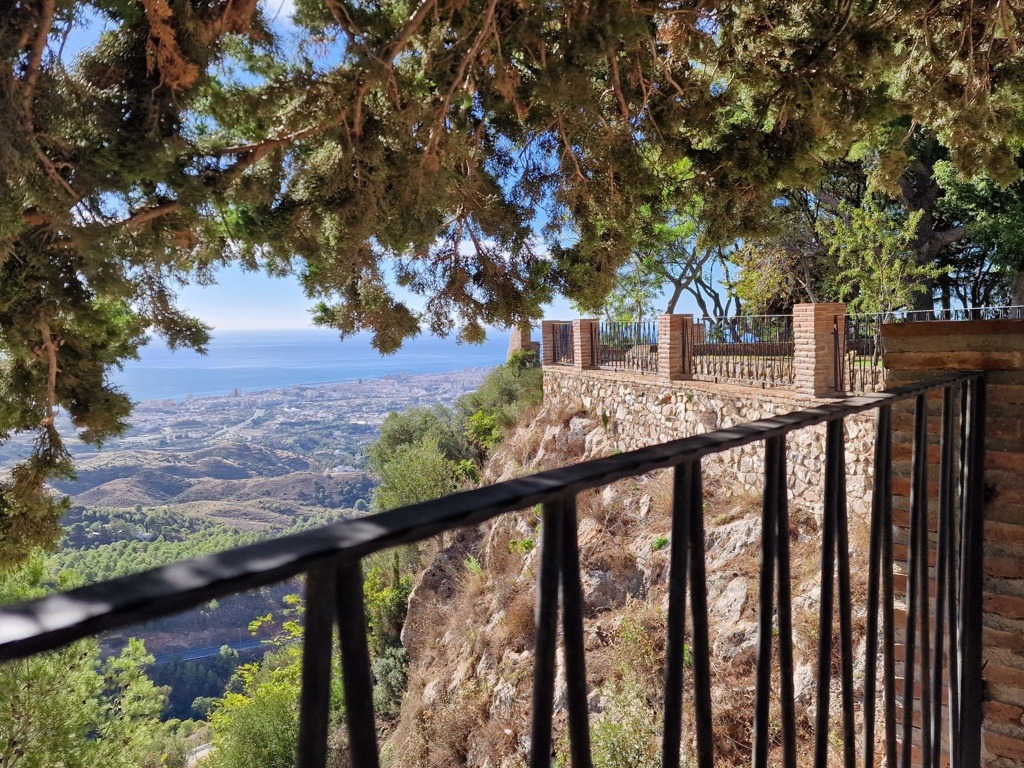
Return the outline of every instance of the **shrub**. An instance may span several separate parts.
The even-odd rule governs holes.
[[[607,701],[603,715],[591,728],[592,751],[594,768],[654,768],[660,764],[659,738],[661,717],[649,704],[640,684],[632,679],[626,679],[603,691]]]
[[[374,680],[373,699],[376,712],[385,717],[394,717],[398,715],[406,687],[409,658],[404,648],[399,646],[385,649],[373,662],[372,669]]]
[[[464,474],[458,462],[446,457],[437,443],[427,436],[415,443],[396,448],[389,461],[381,465],[375,463],[375,468],[381,482],[374,494],[372,506],[376,512],[437,498],[456,491],[463,480]]]
[[[389,648],[400,644],[400,635],[406,616],[408,599],[412,589],[412,578],[407,574],[398,574],[397,565],[393,571],[381,565],[374,565],[367,572],[364,579],[364,596],[368,628],[368,643],[371,654],[375,656],[382,655]]]

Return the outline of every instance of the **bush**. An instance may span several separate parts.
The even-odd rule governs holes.
[[[625,679],[606,692],[608,702],[602,718],[592,726],[592,748],[594,768],[654,768],[660,764],[659,738],[660,732],[660,717],[648,703],[641,687],[636,681]]]
[[[381,473],[390,464],[397,460],[402,451],[412,445],[425,442],[435,447],[441,456],[454,462],[472,457],[472,450],[466,440],[460,416],[445,406],[438,405],[431,407],[413,408],[400,413],[392,412],[385,419],[381,426],[380,437],[366,449],[370,466],[375,472]]]
[[[368,629],[368,640],[370,652],[375,656],[384,654],[388,648],[400,645],[400,634],[406,616],[408,599],[412,588],[411,575],[398,573],[399,565],[396,561],[391,573],[382,565],[374,565],[367,571],[364,581],[364,592]]]
[[[464,478],[460,463],[447,458],[437,443],[427,436],[415,443],[396,447],[387,463],[374,465],[381,483],[375,491],[372,504],[374,511],[382,511],[441,497],[457,490]]]
[[[372,667],[374,681],[373,699],[376,712],[385,717],[394,717],[398,715],[407,683],[407,674],[409,658],[404,648],[398,646],[388,648],[374,659]]]

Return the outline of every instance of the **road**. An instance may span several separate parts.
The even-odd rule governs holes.
[[[181,660],[185,661],[196,660],[216,655],[225,644],[230,648],[237,651],[251,650],[260,647],[265,641],[258,639],[247,640],[168,654],[159,655],[154,657],[154,664],[160,664],[167,663],[173,660]]]

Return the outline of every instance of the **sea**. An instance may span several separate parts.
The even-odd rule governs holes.
[[[205,356],[190,350],[171,351],[157,338],[140,350],[140,359],[126,362],[123,369],[112,374],[111,380],[135,401],[181,399],[190,396],[228,395],[239,389],[243,393],[301,385],[333,383],[403,373],[413,375],[495,366],[505,362],[509,340],[508,332],[489,331],[486,342],[474,345],[460,344],[454,340],[425,335],[410,340],[394,355],[383,356],[371,347],[369,334],[361,334],[340,341],[336,332],[324,329],[215,331]]]

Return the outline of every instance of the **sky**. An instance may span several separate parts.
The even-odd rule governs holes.
[[[247,272],[237,266],[229,266],[216,273],[217,284],[210,286],[188,286],[178,291],[179,307],[219,330],[275,330],[313,328],[310,312],[314,302],[306,297],[300,284],[294,276],[279,278],[256,272]],[[580,316],[571,309],[567,300],[560,297],[547,307],[545,313],[546,319],[569,319]],[[415,309],[422,308],[424,299],[396,289],[397,295]]]

